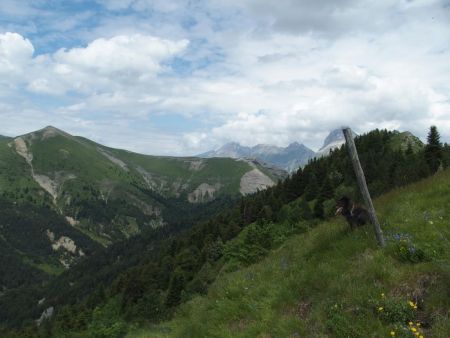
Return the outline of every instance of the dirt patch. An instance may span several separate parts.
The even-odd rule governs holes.
[[[236,319],[238,320],[234,320],[229,323],[229,327],[231,332],[239,332],[244,331],[247,327],[256,323],[256,321],[255,320],[247,319]]]
[[[311,307],[311,303],[309,302],[300,301],[300,302],[295,305],[291,306],[289,306],[283,309],[282,314],[286,316],[295,317],[301,319],[306,319],[310,311]]]

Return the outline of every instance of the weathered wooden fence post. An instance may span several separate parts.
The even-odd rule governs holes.
[[[380,246],[383,247],[385,246],[385,242],[381,228],[377,218],[376,214],[365,179],[364,173],[361,166],[358,155],[356,147],[354,142],[352,133],[351,129],[347,127],[342,129],[344,134],[349,154],[352,161],[353,166],[360,190],[364,200],[366,206],[367,206],[371,222],[373,225],[377,240]]]

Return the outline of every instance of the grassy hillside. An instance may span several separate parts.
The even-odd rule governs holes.
[[[383,249],[378,248],[370,224],[351,233],[346,223],[340,217],[321,224],[302,234],[291,237],[259,263],[226,274],[227,266],[222,268],[222,273],[210,288],[206,296],[197,297],[181,306],[173,320],[141,331],[133,331],[128,337],[384,337],[450,337],[450,279],[450,171],[446,170],[428,179],[404,188],[400,188],[378,198],[375,203],[388,245]],[[242,241],[243,232],[235,241]]]

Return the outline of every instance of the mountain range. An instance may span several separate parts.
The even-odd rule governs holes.
[[[291,143],[286,147],[282,147],[266,144],[261,144],[251,147],[243,146],[236,142],[230,142],[215,150],[213,150],[197,155],[198,157],[205,158],[223,157],[226,158],[252,158],[264,163],[283,169],[290,173],[294,172],[299,168],[305,166],[309,160],[319,157],[328,156],[332,150],[340,148],[346,142],[343,134],[342,129],[333,129],[325,139],[321,148],[316,152],[309,148],[303,144],[296,142]],[[396,142],[404,147],[409,144],[416,150],[423,146],[422,142],[415,136],[409,132],[402,133],[395,131],[393,139],[399,139]],[[353,137],[358,136],[353,131]]]
[[[344,144],[345,140],[341,129],[335,129],[329,133],[324,142],[322,147],[316,152],[309,148],[303,144],[296,142],[291,143],[286,147],[281,147],[273,145],[261,144],[251,147],[243,146],[235,142],[228,143],[217,149],[200,154],[198,157],[205,158],[223,157],[232,158],[254,158],[258,160],[286,170],[288,172],[294,172],[300,167],[305,166],[312,158],[328,155],[331,150],[338,148]]]
[[[240,145],[239,143],[232,142],[226,144],[218,149],[198,155],[198,157],[205,158],[223,157],[234,158],[254,158],[264,162],[269,163],[285,170],[291,172],[306,164],[309,160],[315,156],[315,152],[304,145],[296,142],[292,143],[285,148],[272,145],[260,144],[253,147],[248,147]]]

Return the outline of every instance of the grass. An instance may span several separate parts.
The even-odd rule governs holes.
[[[405,188],[397,189],[377,199],[375,203],[388,245],[382,249],[378,247],[370,224],[351,233],[343,220],[337,218],[321,224],[307,233],[293,236],[259,263],[234,272],[221,274],[205,296],[198,296],[182,306],[171,321],[130,333],[128,337],[347,337],[450,337],[450,322],[448,316],[450,304],[450,171],[447,170],[423,181]]]

